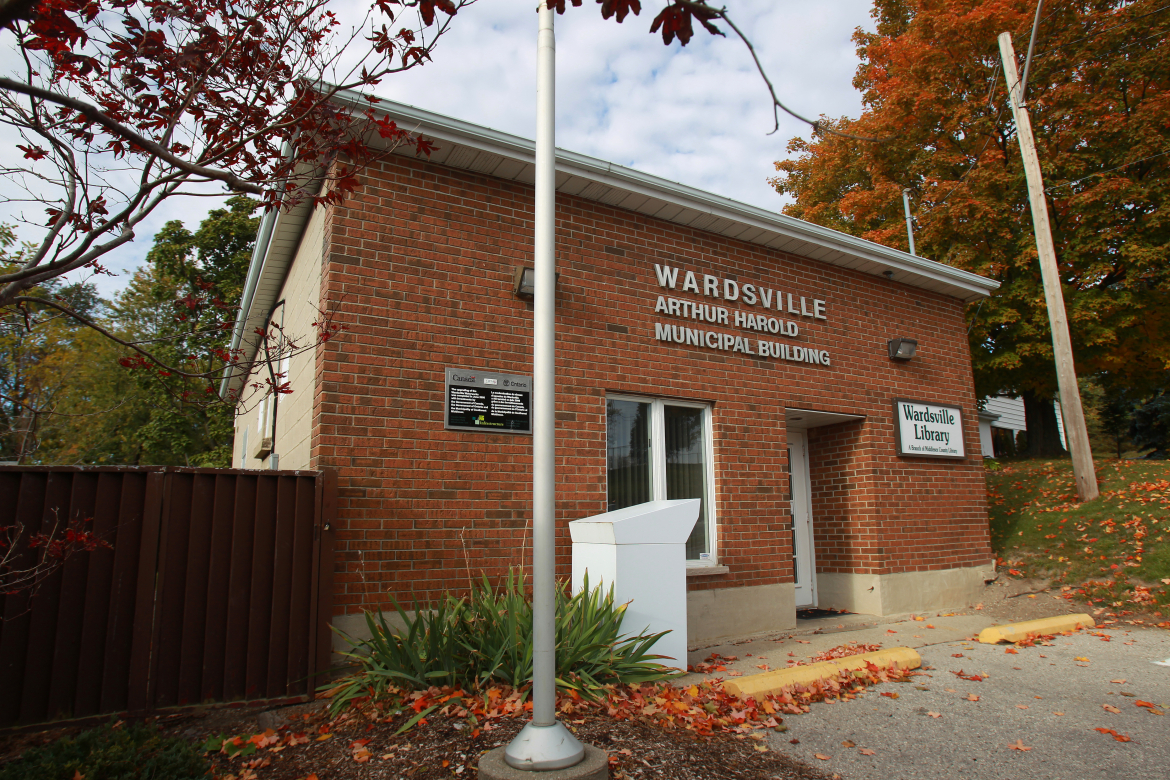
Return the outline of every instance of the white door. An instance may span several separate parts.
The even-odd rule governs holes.
[[[793,522],[792,528],[793,558],[795,589],[795,603],[797,608],[815,607],[817,603],[811,512],[811,486],[809,474],[807,431],[788,429],[791,502]]]

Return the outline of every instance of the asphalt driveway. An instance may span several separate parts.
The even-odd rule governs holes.
[[[770,735],[773,748],[848,780],[963,777],[1079,780],[1083,778],[1164,778],[1170,769],[1170,668],[1154,662],[1170,662],[1170,632],[1161,629],[1102,629],[1053,639],[1053,646],[1022,647],[1015,655],[1003,647],[958,639],[917,647],[923,659],[923,674],[908,684],[876,686],[854,701],[814,704],[809,714],[785,717],[787,733]],[[846,632],[835,637],[839,643],[853,638]],[[1110,729],[1127,742],[1096,729]],[[897,644],[888,633],[885,647]]]

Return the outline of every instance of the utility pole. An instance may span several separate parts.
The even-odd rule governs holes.
[[[555,46],[553,13],[548,0],[540,0],[538,15],[537,126],[535,152],[534,249],[533,446],[533,614],[533,642],[532,719],[505,748],[504,759],[509,766],[520,770],[543,771],[563,769],[580,763],[585,757],[584,745],[556,718],[555,621],[555,383]]]
[[[1010,103],[1015,121],[1027,183],[1047,309],[1050,322],[1063,418],[1070,447],[1078,497],[1083,501],[1094,499],[1099,493],[1076,375],[1065,308],[1040,169],[1028,113],[1021,90],[1010,33],[1004,32],[998,38]]]
[[[913,231],[913,226],[909,202],[909,188],[904,188],[902,192],[904,206],[904,210],[908,236],[909,248],[910,255],[916,255]]]

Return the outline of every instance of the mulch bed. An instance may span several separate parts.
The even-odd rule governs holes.
[[[321,740],[320,727],[329,723],[327,714],[315,707],[311,712],[295,714],[293,721],[270,735],[286,742],[289,735],[306,734],[310,741],[273,752],[269,746],[247,756],[230,758],[221,753],[212,756],[217,776],[239,780],[299,780],[316,775],[317,780],[365,780],[375,778],[407,778],[414,780],[475,778],[477,759],[482,753],[508,743],[527,721],[519,717],[502,718],[476,730],[458,718],[432,718],[401,735],[394,734],[408,719],[407,715],[373,723],[357,716],[329,727],[329,737]],[[618,720],[596,711],[572,715],[562,720],[582,741],[604,749],[609,754],[612,780],[754,780],[758,779],[829,780],[830,776],[798,761],[765,748],[762,733],[699,736],[685,729],[666,729],[640,720]],[[168,718],[159,723],[170,731],[201,742],[213,734],[242,734],[247,738],[256,727],[255,716],[232,723],[216,716],[206,729],[197,713]]]

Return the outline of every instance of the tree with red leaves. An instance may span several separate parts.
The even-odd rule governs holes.
[[[0,308],[33,326],[46,317],[62,314],[101,329],[61,300],[35,294],[46,282],[72,272],[103,273],[102,258],[135,239],[140,225],[167,199],[183,196],[221,196],[224,191],[252,196],[267,208],[287,208],[309,199],[315,203],[338,203],[357,187],[357,172],[387,153],[364,142],[372,134],[427,155],[431,145],[378,113],[374,99],[364,110],[341,110],[332,98],[343,90],[372,88],[386,77],[426,63],[457,12],[475,0],[377,0],[359,25],[345,32],[324,0],[145,0],[42,0],[33,4],[4,2],[0,16],[21,55],[21,73],[0,79],[0,120],[21,136],[20,159],[9,159],[0,170],[8,178],[7,205],[20,209],[24,226],[39,230],[18,263],[0,268]],[[202,376],[198,368],[163,364],[145,345],[123,343],[139,363],[189,379]],[[303,177],[304,169],[329,170],[326,181]]]

